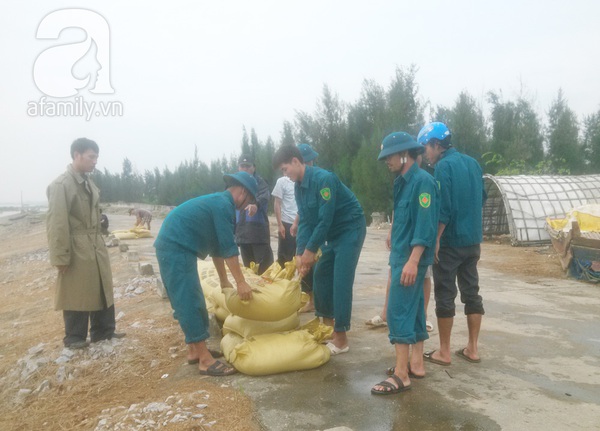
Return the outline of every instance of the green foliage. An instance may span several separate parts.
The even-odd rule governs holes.
[[[577,117],[573,111],[568,106],[567,102],[563,96],[562,90],[559,90],[557,97],[551,106],[548,115],[548,126],[547,137],[549,145],[549,154],[552,158],[565,160],[566,167],[573,173],[580,174],[584,172],[584,147],[579,141],[579,127]]]
[[[599,111],[586,117],[584,121],[584,132],[583,145],[587,163],[586,164],[586,172],[595,174],[600,173],[600,109]]]
[[[434,121],[440,121],[446,123],[452,132],[452,140],[453,146],[462,152],[480,160],[482,153],[486,151],[489,146],[487,136],[487,129],[481,108],[476,103],[475,99],[466,92],[461,92],[458,97],[452,109],[447,109],[442,107],[438,107]]]
[[[319,152],[318,165],[334,172],[356,194],[368,218],[375,211],[391,215],[393,180],[385,164],[377,161],[381,143],[386,134],[396,131],[404,131],[416,135],[425,122],[425,111],[431,104],[422,100],[416,80],[417,67],[397,68],[388,86],[383,86],[372,80],[364,80],[359,98],[353,103],[345,103],[329,86],[324,85],[313,112],[298,111],[291,121],[284,121],[278,142],[268,137],[263,141],[253,128],[242,127],[240,154],[250,154],[254,157],[257,171],[272,188],[280,173],[273,170],[272,159],[276,146],[309,143]],[[565,175],[584,172],[597,173],[600,169],[600,111],[585,118],[580,142],[578,121],[560,90],[548,113],[548,123],[545,129],[530,100],[520,96],[513,100],[503,100],[502,93],[490,92],[487,98],[491,108],[489,119],[483,115],[483,109],[468,92],[461,92],[451,107],[437,106],[431,120],[445,122],[452,131],[452,142],[457,149],[478,159],[487,173],[499,175]],[[122,173],[114,174],[107,171],[94,173],[101,190],[103,201],[122,201],[177,205],[192,197],[223,190],[223,174],[238,171],[238,154],[225,155],[207,164],[200,161],[196,148],[192,159],[184,161],[173,170],[155,168],[139,174],[131,160],[124,158]],[[549,153],[544,154],[544,142]]]
[[[373,212],[383,212],[391,216],[392,208],[392,201],[393,179],[384,163],[378,161],[377,157],[379,153],[382,138],[381,133],[374,135],[372,140],[363,142],[357,156],[352,163],[352,175],[355,180],[352,189],[362,206],[368,221]]]
[[[488,99],[492,106],[491,118],[492,128],[491,151],[500,155],[506,160],[524,160],[526,164],[532,165],[543,159],[543,139],[541,123],[538,116],[533,109],[530,101],[520,96],[516,102],[509,101],[504,103],[500,95],[490,91]]]
[[[509,176],[518,175],[570,175],[570,172],[566,166],[566,161],[563,159],[557,160],[547,159],[540,161],[534,165],[529,165],[526,161],[521,159],[517,160],[515,159],[508,161],[501,155],[493,152],[489,152],[482,155],[482,159],[486,168],[486,171],[495,175],[505,175]]]

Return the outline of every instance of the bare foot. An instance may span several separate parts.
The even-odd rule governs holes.
[[[307,303],[304,307],[299,310],[300,313],[307,313],[315,311],[315,309],[314,304],[310,303]]]

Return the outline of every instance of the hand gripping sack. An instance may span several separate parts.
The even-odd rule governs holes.
[[[295,280],[278,280],[271,283],[265,281],[261,282],[248,281],[253,290],[253,299],[249,301],[241,300],[236,290],[230,289],[224,289],[227,309],[233,314],[248,319],[262,321],[279,321],[289,316],[300,308],[301,304],[301,290],[299,281]]]

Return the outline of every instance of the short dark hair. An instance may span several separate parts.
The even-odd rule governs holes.
[[[451,135],[447,135],[443,140],[441,140],[434,138],[430,139],[427,145],[432,145],[433,147],[436,143],[445,148],[449,148],[452,146],[451,139]]]
[[[301,163],[304,163],[304,160],[299,149],[294,145],[282,145],[275,153],[273,157],[273,169],[279,169],[280,165],[286,163],[290,163],[294,157],[298,159]]]
[[[417,159],[419,155],[423,154],[424,150],[424,147],[420,148],[415,148],[408,150],[408,153],[410,157],[414,160],[416,160]]]
[[[95,141],[85,138],[77,138],[72,144],[70,150],[71,156],[73,160],[74,158],[75,151],[81,154],[90,149],[99,154],[99,148]]]

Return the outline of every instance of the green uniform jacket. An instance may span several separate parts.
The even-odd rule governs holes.
[[[47,232],[49,248],[50,263],[55,266],[68,264],[69,268],[66,273],[58,275],[55,302],[55,310],[86,311],[95,311],[114,305],[112,275],[108,253],[100,233],[99,191],[95,184],[88,178],[86,188],[86,179],[69,165],[66,172],[53,181],[48,187],[47,194],[49,205],[47,216]]]
[[[338,178],[335,174],[318,167],[307,166],[302,181],[295,184],[295,196],[298,208],[299,222],[297,237],[297,247],[296,254],[301,256],[306,248],[315,254],[325,241],[331,240],[348,231],[360,228],[365,222],[363,210],[355,196]]]
[[[194,254],[199,258],[204,260],[206,256],[227,258],[239,255],[239,251],[234,238],[235,214],[235,204],[230,191],[225,191],[202,196],[188,200],[171,211],[165,219],[154,244],[155,248],[165,250],[184,250]]]
[[[409,259],[414,247],[419,246],[426,247],[420,259],[419,265],[429,265],[433,264],[439,217],[439,189],[433,177],[414,163],[404,175],[399,175],[394,182],[394,216],[391,239],[392,244],[389,262],[392,267],[399,266],[404,266]]]
[[[482,209],[487,197],[483,184],[482,170],[477,161],[470,157],[460,153],[453,147],[445,151],[435,166],[434,176],[440,186],[440,209],[439,222],[446,225],[445,229],[440,240],[440,245],[444,247],[465,247],[482,243],[483,237],[482,232]]]

